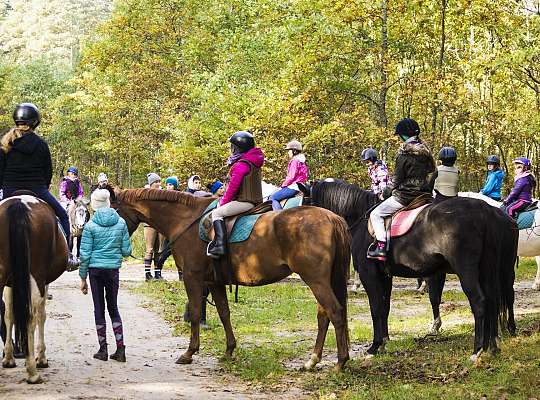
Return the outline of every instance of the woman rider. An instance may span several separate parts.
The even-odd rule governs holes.
[[[231,155],[228,159],[228,164],[230,167],[228,184],[225,193],[219,202],[219,206],[212,212],[212,217],[215,236],[213,241],[209,243],[207,250],[207,255],[213,258],[218,258],[225,254],[226,228],[224,218],[247,212],[257,204],[262,202],[262,189],[261,168],[264,162],[264,155],[261,149],[255,146],[255,140],[251,133],[244,131],[239,131],[232,135],[229,140],[231,144]]]
[[[404,118],[396,125],[395,132],[403,141],[399,149],[395,164],[392,195],[380,204],[371,212],[370,220],[374,229],[377,242],[376,248],[368,250],[367,257],[385,261],[386,257],[386,231],[383,219],[409,204],[416,198],[423,194],[430,192],[427,176],[435,170],[435,163],[429,149],[419,140],[420,129],[418,124],[414,119]]]
[[[493,199],[497,201],[501,201],[501,190],[503,182],[504,176],[505,176],[504,172],[500,167],[500,158],[496,155],[488,155],[486,162],[488,171],[486,179],[484,186],[481,190],[480,193]]]
[[[69,250],[67,264],[68,269],[76,268],[80,262],[71,254],[71,246],[69,218],[64,208],[49,191],[52,178],[52,163],[50,151],[47,143],[34,132],[41,120],[37,107],[31,103],[23,103],[16,106],[13,116],[15,127],[9,130],[2,138],[0,142],[0,186],[3,190],[3,198],[11,197],[17,190],[28,190],[33,192],[36,196],[50,205],[59,219],[67,241]]]

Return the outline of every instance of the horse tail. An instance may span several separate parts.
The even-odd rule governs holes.
[[[27,337],[30,314],[30,268],[29,245],[30,221],[28,207],[20,201],[15,201],[8,207],[7,212],[9,220],[9,241],[11,282],[13,297],[12,303],[16,335],[16,339],[21,346],[25,355],[28,355],[28,344]]]
[[[498,318],[501,328],[507,331],[516,328],[508,326],[508,317],[509,313],[513,313],[514,295],[515,268],[519,260],[517,253],[519,236],[519,231],[517,225],[513,220],[508,220],[511,225],[505,232],[505,236],[501,240],[502,249],[500,262],[499,285],[501,289],[499,296],[499,302],[500,306]]]
[[[347,284],[349,272],[351,252],[351,236],[349,232],[347,224],[344,219],[336,215],[332,220],[334,227],[333,235],[336,248],[331,275],[331,286],[336,297],[342,308],[342,316],[345,326],[346,342],[349,346],[349,337],[347,317],[347,299],[348,295],[347,288]]]

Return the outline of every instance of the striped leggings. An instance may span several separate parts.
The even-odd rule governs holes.
[[[519,199],[507,205],[505,210],[508,215],[513,218],[516,218],[518,213],[528,207],[531,203],[530,201],[521,199]]]

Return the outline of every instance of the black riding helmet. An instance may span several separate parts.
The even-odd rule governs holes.
[[[254,138],[252,134],[246,131],[239,131],[230,136],[229,140],[232,145],[234,150],[238,150],[238,152],[243,153],[255,147],[255,142]]]
[[[498,166],[500,165],[500,158],[496,155],[489,155],[486,160],[486,164],[490,164]]]
[[[398,135],[401,139],[405,141],[411,137],[415,136],[419,136],[420,132],[420,128],[418,124],[414,119],[408,118],[404,118],[398,122],[395,128],[395,134]]]
[[[30,103],[22,103],[17,105],[13,113],[13,119],[16,125],[27,125],[34,129],[38,126],[41,120],[40,114],[38,108],[34,104]]]
[[[438,157],[438,158],[442,163],[442,164],[446,166],[450,166],[454,165],[457,159],[457,154],[454,148],[452,147],[442,147],[440,151]]]
[[[367,148],[363,150],[361,154],[361,160],[365,162],[365,161],[369,161],[368,160],[373,162],[377,161],[378,157],[378,154],[376,150],[372,148]]]

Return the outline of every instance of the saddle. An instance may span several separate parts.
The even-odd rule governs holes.
[[[413,200],[408,206],[404,207],[385,219],[385,226],[387,231],[389,231],[389,237],[393,238],[402,236],[409,232],[416,220],[418,216],[424,209],[432,204],[433,198],[429,195],[422,195]],[[375,237],[374,230],[371,223],[371,220],[368,220],[368,231],[372,237]]]

